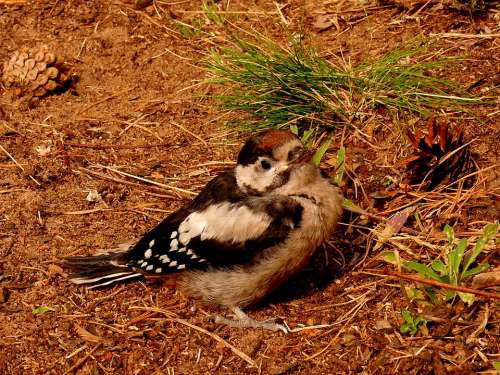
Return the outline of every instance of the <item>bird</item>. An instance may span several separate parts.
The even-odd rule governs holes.
[[[89,256],[77,256],[65,258],[63,264],[70,270],[69,279],[76,284],[84,284],[91,288],[105,287],[117,283],[153,276],[162,276],[174,281],[176,286],[189,297],[227,308],[232,312],[232,318],[216,316],[216,322],[235,327],[249,327],[288,332],[288,327],[273,320],[257,321],[248,316],[243,310],[259,303],[291,277],[305,267],[316,249],[331,236],[342,213],[342,191],[328,179],[311,160],[311,154],[296,135],[288,130],[266,129],[248,138],[238,153],[236,167],[222,172],[212,179],[193,200],[171,214],[125,251]]]

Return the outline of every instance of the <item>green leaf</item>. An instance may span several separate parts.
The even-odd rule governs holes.
[[[494,368],[498,371],[500,371],[500,361],[494,361],[493,364]]]
[[[458,262],[457,263],[454,267],[453,271],[454,271],[457,275],[459,271],[459,267],[463,257],[463,255],[467,247],[468,243],[467,239],[461,239],[460,241],[459,239],[457,246],[455,250],[456,253],[458,258]]]
[[[491,266],[487,263],[482,263],[475,267],[470,269],[465,272],[462,273],[461,278],[462,279],[464,279],[468,277],[476,275],[483,272],[487,270]]]
[[[301,139],[302,143],[307,146],[312,138],[313,134],[315,130],[315,128],[311,128],[308,130],[304,131],[304,133]]]
[[[442,261],[438,260],[434,260],[431,265],[431,268],[435,271],[440,273],[441,275],[442,276],[446,274],[447,272],[445,264]]]
[[[291,125],[290,126],[290,131],[294,134],[298,136],[298,129],[297,125],[293,124]]]
[[[328,139],[322,143],[315,153],[312,159],[314,165],[319,166],[320,163],[326,152],[330,146],[332,142],[332,139]]]
[[[458,282],[458,277],[460,265],[461,264],[464,252],[467,246],[467,239],[461,239],[458,243],[456,248],[448,254],[448,259],[450,270],[451,275],[456,284],[457,280]]]
[[[405,286],[405,292],[409,300],[425,300],[425,294],[419,289]]]
[[[38,307],[33,309],[32,312],[33,314],[37,315],[41,315],[51,311],[54,311],[54,309],[50,307],[46,306],[40,306]]]
[[[418,262],[414,261],[408,261],[403,263],[404,267],[415,271],[425,278],[432,279],[438,281],[442,281],[441,277],[434,272],[431,268]]]
[[[413,325],[414,323],[413,318],[409,310],[403,310],[402,312],[402,316],[406,323]]]
[[[339,187],[341,184],[343,179],[343,175],[345,170],[345,152],[346,152],[344,147],[342,147],[338,150],[336,159],[335,172],[334,181]]]
[[[457,292],[457,293],[462,301],[466,303],[470,306],[474,302],[475,298],[474,294],[461,292]]]
[[[452,227],[447,224],[444,228],[443,231],[446,235],[450,245],[453,243],[454,237],[454,231]]]
[[[406,333],[410,331],[410,325],[409,327],[408,323],[403,323],[400,328],[400,332],[402,333]]]
[[[445,293],[445,301],[448,301],[456,297],[457,293],[456,291],[452,291],[450,290]]]
[[[348,199],[344,199],[343,204],[343,208],[347,210],[348,211],[363,215],[369,214],[368,213],[368,212],[360,207],[350,200]]]
[[[468,258],[463,268],[462,273],[465,273],[473,262],[474,262],[479,254],[483,251],[484,247],[496,234],[498,230],[498,222],[493,224],[488,224],[484,227],[483,231],[483,235],[479,237],[477,241],[474,249]]]
[[[382,253],[381,252],[380,256],[384,261],[391,264],[396,265],[396,255],[394,251],[386,251]]]

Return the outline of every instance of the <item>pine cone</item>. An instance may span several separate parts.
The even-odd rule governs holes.
[[[473,170],[474,166],[470,154],[469,145],[464,142],[463,132],[459,130],[456,135],[449,131],[448,123],[436,124],[436,120],[433,116],[427,123],[427,135],[420,137],[420,134],[413,134],[407,130],[407,135],[414,149],[414,155],[402,161],[406,166],[406,174],[403,182],[410,184],[420,184],[421,189],[427,191],[431,190],[441,183],[452,183]],[[470,184],[471,180],[469,178],[465,183]]]
[[[2,80],[6,88],[14,88],[16,94],[20,96],[41,97],[50,93],[59,88],[63,87],[69,82],[70,78],[69,70],[64,65],[62,59],[49,51],[46,45],[30,50],[26,49],[15,51],[10,60],[3,63],[3,71]]]

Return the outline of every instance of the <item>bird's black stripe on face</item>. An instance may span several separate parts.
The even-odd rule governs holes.
[[[275,176],[274,180],[273,181],[270,185],[266,187],[264,191],[259,191],[251,187],[250,185],[246,184],[243,185],[246,192],[250,195],[256,196],[260,196],[284,185],[289,181],[290,177],[290,170],[285,170],[285,171]]]

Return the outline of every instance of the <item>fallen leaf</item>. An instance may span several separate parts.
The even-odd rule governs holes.
[[[76,325],[76,331],[79,336],[85,341],[95,343],[105,343],[107,340],[91,333],[84,328],[78,325]]]
[[[59,275],[63,273],[63,269],[60,267],[54,264],[49,264],[48,269],[49,275]]]
[[[385,226],[381,232],[378,232],[378,240],[375,245],[373,250],[377,250],[381,248],[385,242],[393,236],[393,235],[398,233],[404,225],[410,215],[414,209],[413,207],[407,207],[407,208],[395,213],[385,222]]]
[[[337,30],[341,29],[340,28],[337,16],[332,14],[322,14],[318,16],[317,16],[313,24],[313,28],[318,32],[321,32],[326,30],[332,27],[332,26],[336,26]]]
[[[385,320],[377,320],[375,323],[374,328],[377,330],[390,330],[393,328],[390,322],[389,321],[384,319]]]
[[[474,277],[472,281],[472,287],[478,289],[486,288],[487,287],[496,286],[500,285],[500,267],[499,267],[494,270],[495,271],[481,273],[475,276]]]
[[[56,311],[52,308],[47,306],[41,306],[34,308],[32,311],[33,314],[37,315],[41,315],[46,313],[49,312]]]

